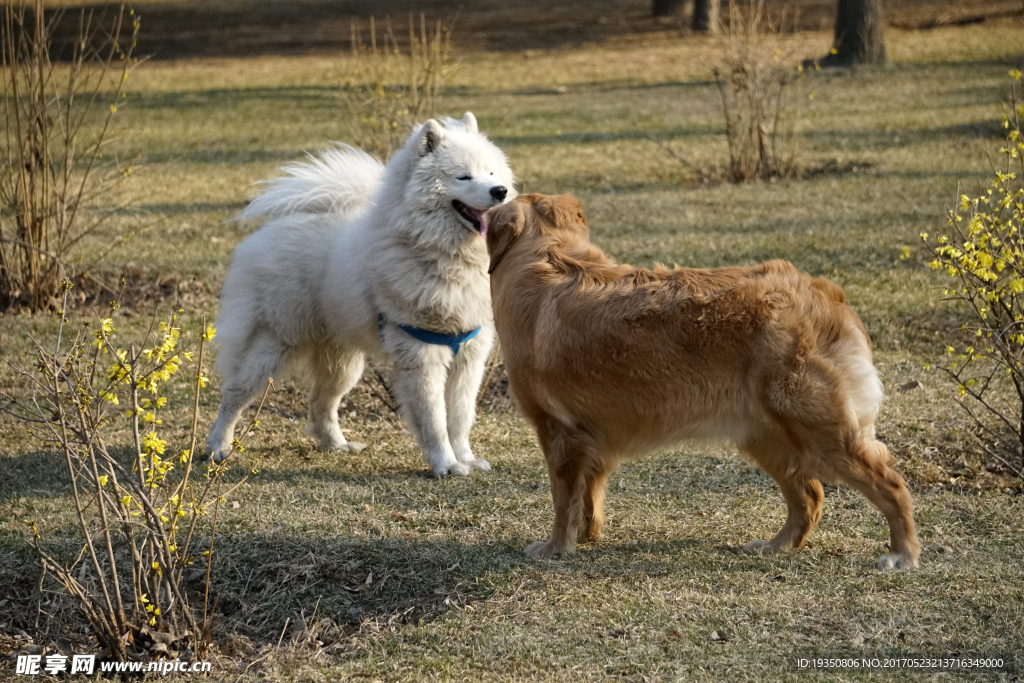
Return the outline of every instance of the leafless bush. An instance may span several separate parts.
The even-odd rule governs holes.
[[[721,97],[729,151],[729,179],[733,182],[747,182],[791,175],[795,171],[796,130],[789,110],[794,99],[790,86],[802,73],[802,67],[786,67],[782,59],[783,52],[778,23],[768,21],[763,0],[755,0],[747,5],[732,3],[728,23],[721,32],[721,64],[714,69],[714,75]]]
[[[45,575],[55,580],[73,599],[108,657],[123,661],[148,657],[201,657],[210,645],[210,574],[219,507],[246,478],[228,488],[223,479],[225,465],[196,465],[200,390],[208,380],[203,374],[205,342],[213,337],[213,327],[206,327],[194,352],[183,346],[176,314],[152,326],[140,349],[116,347],[113,319],[98,320],[96,326],[84,326],[68,344],[69,324],[61,308],[59,329],[53,343],[34,345],[31,369],[15,368],[29,386],[23,396],[1,394],[8,404],[2,407],[60,455],[67,474],[80,547],[72,554],[36,522],[30,520],[31,544],[39,556]],[[187,442],[174,449],[161,435],[162,415],[170,410],[162,393],[165,383],[184,365],[194,361],[191,431]],[[202,591],[189,593],[187,586],[201,577]],[[65,304],[72,285],[66,279],[63,283]],[[255,417],[242,440],[256,423]]]
[[[131,173],[131,162],[121,161],[109,148],[111,123],[124,92],[124,82],[137,61],[132,56],[139,27],[138,19],[124,8],[107,14],[89,9],[80,9],[78,31],[66,63],[55,64],[51,59],[54,31],[64,12],[44,12],[44,0],[23,0],[3,6],[2,46],[5,131],[0,172],[0,312],[14,306],[26,306],[35,312],[56,307],[59,282],[67,277],[83,240],[114,212],[99,210],[99,203]]]
[[[352,26],[352,73],[342,87],[342,99],[351,121],[351,132],[356,145],[385,161],[402,145],[414,123],[437,116],[444,90],[453,70],[450,30],[438,20],[430,31],[425,18],[421,13],[418,24],[409,16],[409,51],[402,50],[390,22],[386,20],[384,33],[379,38],[375,18],[370,18],[370,42],[368,46],[362,41],[356,24]]]

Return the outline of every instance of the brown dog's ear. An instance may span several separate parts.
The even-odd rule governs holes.
[[[521,202],[513,201],[490,210],[488,218],[489,227],[487,232],[486,241],[490,259],[488,274],[493,272],[524,228],[525,222],[525,217]]]
[[[569,227],[579,224],[586,228],[586,223],[581,204],[574,195],[553,195],[545,196],[536,203],[536,210],[550,223],[558,227]]]

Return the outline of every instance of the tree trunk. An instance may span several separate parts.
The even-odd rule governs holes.
[[[674,16],[679,13],[685,4],[685,0],[653,0],[653,16],[660,18]]]
[[[860,64],[883,64],[887,61],[884,43],[881,0],[837,0],[837,10],[834,34],[834,52],[821,61],[822,66],[850,66]]]
[[[692,31],[700,33],[717,33],[719,26],[719,14],[720,0],[695,0],[692,27]]]

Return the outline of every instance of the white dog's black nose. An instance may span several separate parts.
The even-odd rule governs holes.
[[[498,201],[502,201],[506,198],[508,190],[505,186],[495,186],[490,189],[490,194],[494,199]]]

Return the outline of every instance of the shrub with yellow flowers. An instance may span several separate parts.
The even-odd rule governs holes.
[[[980,443],[987,452],[1020,477],[1024,468],[1024,291],[1024,143],[1021,130],[1024,108],[1020,70],[1009,72],[1014,81],[1009,109],[1002,119],[1006,137],[993,168],[994,177],[988,186],[969,194],[961,184],[956,208],[948,212],[948,231],[935,237],[920,235],[934,253],[931,268],[945,272],[951,281],[944,290],[945,296],[960,303],[965,318],[961,326],[965,341],[946,346],[946,359],[941,368],[956,384],[956,399],[974,420],[983,436]]]
[[[199,397],[208,379],[203,373],[205,346],[216,330],[206,323],[194,340],[183,339],[177,311],[152,327],[140,346],[120,346],[113,317],[85,324],[75,336],[68,333],[70,324],[62,308],[56,343],[35,346],[31,368],[20,371],[28,390],[20,396],[5,395],[4,410],[18,418],[32,434],[54,449],[66,468],[81,547],[70,559],[53,550],[36,520],[25,520],[31,530],[30,543],[39,555],[45,574],[56,580],[75,601],[102,647],[113,657],[122,660],[186,649],[200,657],[209,646],[209,601],[210,575],[218,509],[249,475],[224,490],[227,462],[215,464],[197,460]],[[191,429],[185,442],[177,445],[162,434],[163,416],[169,408],[165,390],[177,374],[191,364]],[[185,569],[198,562],[206,568],[202,595],[188,594],[182,580]],[[258,422],[255,417],[235,444],[235,450]],[[65,280],[62,285],[65,307],[72,284]]]

